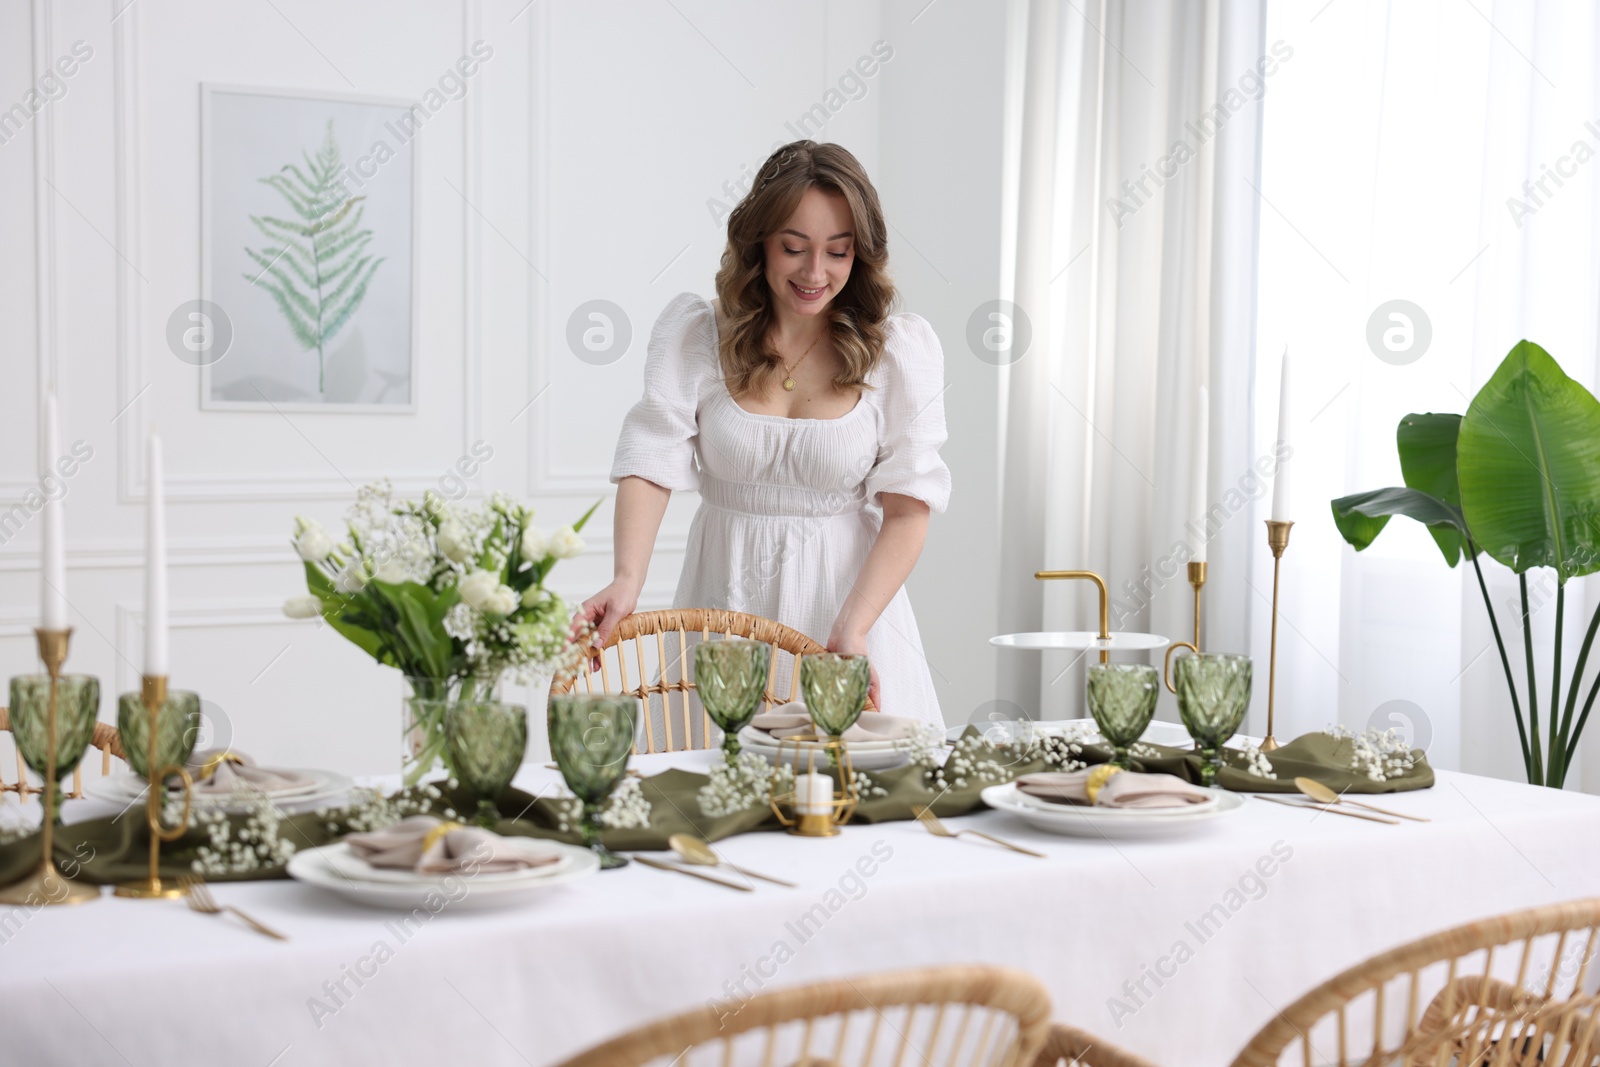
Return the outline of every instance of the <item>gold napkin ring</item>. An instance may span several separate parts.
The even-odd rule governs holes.
[[[1085,784],[1085,792],[1091,806],[1096,803],[1098,794],[1102,788],[1112,777],[1121,772],[1122,768],[1108,764],[1103,764],[1094,768],[1087,777]]]
[[[210,779],[223,763],[245,764],[243,758],[225,749],[224,751],[211,757],[203,764],[197,777],[201,780]]]
[[[442,821],[429,830],[423,839],[422,854],[426,855],[431,849],[437,843],[453,830],[464,828],[464,824],[454,821]]]

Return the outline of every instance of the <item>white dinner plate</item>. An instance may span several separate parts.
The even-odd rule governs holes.
[[[423,875],[410,870],[375,867],[356,855],[344,841],[323,850],[326,865],[336,874],[359,881],[390,884],[443,883],[448,875]],[[504,839],[510,848],[532,855],[557,855],[556,862],[532,868],[492,873],[481,872],[472,878],[474,884],[480,883],[524,881],[556,875],[572,867],[576,861],[573,854],[556,842],[535,838],[508,837]]]
[[[891,747],[897,742],[847,742],[852,769],[863,771],[884,770],[902,766],[910,762],[909,750]],[[741,734],[741,742],[744,749],[759,755],[770,763],[777,763],[780,748],[769,736],[764,740],[750,739]],[[795,745],[784,745],[785,763],[794,758]],[[823,757],[820,751],[821,746],[814,743],[802,744],[802,750],[809,748],[818,749],[819,762]],[[858,745],[886,746],[882,747],[863,748]]]
[[[1037,807],[1025,801],[1013,782],[984,788],[980,797],[989,807],[1018,816],[1037,829],[1069,836],[1128,839],[1168,837],[1197,832],[1215,820],[1242,810],[1244,798],[1235,793],[1219,790],[1215,805],[1180,809],[1123,809],[1086,806],[1054,805],[1049,808]]]
[[[269,792],[268,796],[278,808],[296,811],[309,810],[322,802],[344,795],[353,789],[355,784],[349,777],[336,772],[311,769],[296,769],[301,773],[311,777],[314,783],[309,790],[299,787],[288,793]],[[88,783],[85,788],[87,795],[119,805],[143,802],[145,795],[145,780],[131,771],[124,771]],[[195,793],[194,803],[220,806],[226,811],[243,811],[248,805],[234,803],[231,794],[209,794]]]
[[[997,646],[1022,650],[1076,650],[1103,649],[1109,651],[1139,651],[1163,648],[1170,643],[1170,639],[1161,635],[1133,632],[1113,632],[1108,640],[1101,640],[1098,631],[1069,631],[1065,632],[1034,632],[999,635],[990,638],[990,643]]]
[[[592,874],[599,869],[599,858],[590,850],[560,843],[540,841],[571,855],[571,863],[555,874],[507,879],[491,875],[430,877],[416,876],[405,882],[377,882],[347,878],[330,863],[329,852],[348,847],[342,843],[297,852],[287,864],[287,873],[297,881],[331,892],[359,905],[385,909],[443,911],[474,911],[510,907],[530,902],[546,889]]]

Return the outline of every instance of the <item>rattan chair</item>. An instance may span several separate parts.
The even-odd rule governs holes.
[[[1021,971],[986,966],[951,966],[888,972],[791,988],[705,1006],[649,1024],[568,1059],[563,1067],[801,1067],[1028,1067],[1049,1033],[1049,997],[1040,982]]]
[[[798,698],[800,657],[826,651],[824,645],[785,625],[756,615],[711,609],[673,609],[630,614],[619,622],[602,647],[593,651],[576,678],[555,681],[552,696],[572,691],[630,694],[644,701],[641,743],[636,752],[652,753],[711,747],[715,742],[710,721],[691,694],[695,687],[689,670],[692,642],[720,637],[744,637],[770,644],[773,649],[764,701],[770,706]],[[595,655],[601,660],[599,672],[588,668]],[[626,650],[632,647],[632,668]]]
[[[1422,938],[1349,968],[1282,1009],[1233,1060],[1233,1067],[1595,1067],[1600,1064],[1600,1034],[1594,963],[1600,931],[1600,898],[1540,907],[1471,923]],[[1090,1067],[1149,1067],[1146,1061],[1084,1033],[1061,1027],[1035,1067],[1053,1067],[1064,1060]]]
[[[112,758],[125,759],[117,728],[104,723],[96,723],[90,745],[101,752],[101,777],[110,776]],[[25,800],[32,793],[43,793],[43,788],[29,785],[26,767],[21,754],[13,745],[17,769],[17,781],[13,783],[6,782],[0,772],[0,795],[13,791]],[[80,799],[84,797],[82,761],[74,770],[72,789],[62,795],[67,799]],[[9,709],[0,705],[0,733],[10,732]]]
[[[1046,1042],[1034,1061],[1034,1067],[1158,1067],[1154,1063],[1138,1055],[1100,1041],[1094,1035],[1065,1024],[1057,1023],[1051,1030]]]

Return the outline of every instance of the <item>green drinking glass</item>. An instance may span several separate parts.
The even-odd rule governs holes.
[[[56,689],[55,797],[53,810],[58,824],[61,816],[61,782],[78,764],[91,741],[98,716],[100,697],[99,679],[91,675],[60,675]],[[9,689],[12,734],[18,750],[29,768],[42,777],[46,776],[50,760],[49,739],[50,677],[44,673],[11,677]]]
[[[1154,667],[1144,664],[1107,663],[1090,665],[1087,672],[1086,694],[1088,706],[1102,736],[1112,748],[1111,765],[1126,769],[1130,767],[1128,747],[1141,738],[1153,717],[1160,690],[1159,674]]]
[[[1174,664],[1175,686],[1180,718],[1199,749],[1202,757],[1201,783],[1213,787],[1221,762],[1221,747],[1235,733],[1242,722],[1250,701],[1252,677],[1252,660],[1243,654],[1197,653],[1179,657]]]
[[[694,656],[694,680],[701,702],[710,718],[724,733],[722,747],[728,765],[734,765],[741,750],[738,734],[753,718],[764,694],[772,653],[771,646],[765,643],[741,638],[727,638],[718,640],[703,640],[696,645]]]
[[[476,824],[488,828],[494,826],[500,815],[495,802],[509,786],[523,762],[527,743],[527,714],[524,706],[490,701],[454,702],[446,711],[443,724],[447,757],[458,781],[465,790],[477,798]]]
[[[831,737],[839,737],[857,721],[864,710],[870,679],[870,664],[867,656],[826,652],[802,657],[800,666],[801,688],[808,713],[819,732]]]
[[[552,754],[567,785],[582,804],[581,832],[584,845],[596,853],[604,870],[625,866],[628,860],[611,852],[602,842],[598,817],[604,803],[625,774],[635,741],[639,708],[636,697],[593,694],[568,694],[551,697],[549,707],[549,737]]]
[[[169,689],[165,703],[157,709],[155,730],[156,746],[156,767],[184,766],[192,753],[201,729],[200,698],[196,692]],[[149,780],[150,714],[139,692],[126,692],[119,697],[118,727],[126,761],[131,769],[142,778]]]

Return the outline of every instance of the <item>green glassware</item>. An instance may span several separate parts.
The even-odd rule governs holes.
[[[864,710],[870,679],[870,665],[867,656],[825,652],[802,657],[800,665],[801,689],[807,710],[818,731],[830,737],[839,737],[857,721]],[[837,762],[837,750],[829,749],[830,764]]]
[[[1112,765],[1126,769],[1130,767],[1128,747],[1141,738],[1153,717],[1160,690],[1160,678],[1154,667],[1144,664],[1107,663],[1090,665],[1087,671],[1086,693],[1088,706],[1102,736],[1112,748]]]
[[[201,729],[200,697],[193,691],[169,690],[164,705],[156,711],[156,759],[158,768],[170,765],[184,766],[193,751]],[[150,716],[139,692],[126,692],[119,697],[118,728],[128,766],[142,778],[149,779],[148,759],[150,731]]]
[[[492,828],[500,816],[495,802],[510,784],[523,762],[527,743],[527,714],[524,706],[489,701],[452,703],[445,712],[444,725],[447,758],[461,786],[479,800],[476,821],[481,826]]]
[[[769,644],[742,638],[728,638],[719,640],[703,640],[696,645],[694,656],[694,681],[703,706],[710,717],[723,732],[723,749],[728,765],[734,765],[742,748],[737,735],[754,717],[766,687],[772,652]]]
[[[98,716],[100,698],[99,679],[92,676],[71,674],[59,676],[57,688],[56,731],[56,794],[54,808],[56,823],[60,822],[61,808],[60,800],[62,779],[76,767],[91,741]],[[29,768],[44,778],[48,770],[50,678],[45,674],[13,676],[10,681],[11,732],[18,750]]]
[[[598,855],[603,870],[625,866],[628,860],[611,852],[602,842],[598,815],[604,803],[625,774],[636,736],[639,707],[636,697],[593,694],[568,694],[551,697],[549,707],[549,738],[552,754],[567,785],[583,805],[581,828],[583,843]]]
[[[1214,786],[1221,761],[1221,746],[1232,737],[1242,722],[1250,701],[1253,663],[1249,657],[1237,654],[1204,653],[1180,656],[1174,663],[1175,686],[1180,717],[1202,754],[1202,785]]]

